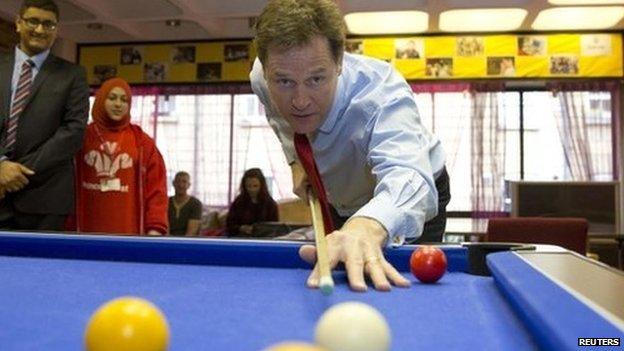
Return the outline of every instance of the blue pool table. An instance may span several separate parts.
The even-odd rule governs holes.
[[[386,251],[387,258],[414,283],[409,289],[394,288],[391,292],[370,291],[361,293],[349,291],[344,271],[333,272],[337,284],[333,295],[323,296],[320,291],[306,288],[304,283],[311,269],[297,257],[300,243],[288,242],[184,238],[146,238],[2,232],[0,236],[0,350],[81,350],[85,325],[93,312],[106,301],[128,295],[143,297],[159,306],[169,321],[171,333],[170,350],[259,350],[285,340],[313,341],[315,324],[323,312],[336,303],[355,300],[372,305],[386,317],[392,332],[392,350],[589,350],[577,346],[578,338],[603,337],[624,339],[624,330],[621,313],[608,308],[570,289],[560,280],[554,279],[539,261],[543,259],[556,265],[568,259],[592,266],[590,262],[571,252],[503,252],[490,254],[487,259],[492,276],[468,275],[467,248],[460,246],[442,246],[449,260],[449,271],[437,284],[420,284],[409,274],[408,263],[414,245]],[[619,279],[618,273],[597,264],[598,271]]]

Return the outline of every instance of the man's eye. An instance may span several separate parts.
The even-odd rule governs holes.
[[[311,78],[311,82],[313,85],[317,85],[322,83],[324,81],[325,77],[321,76],[316,76],[318,77],[313,77]]]
[[[292,81],[288,79],[277,79],[277,84],[281,86],[290,86],[292,85]]]

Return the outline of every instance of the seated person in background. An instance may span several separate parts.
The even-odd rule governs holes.
[[[176,174],[173,181],[173,185],[175,189],[175,195],[169,198],[168,214],[170,229],[169,234],[177,236],[194,236],[198,235],[202,213],[202,205],[201,201],[187,193],[190,186],[190,176],[187,172],[181,171]]]
[[[113,78],[103,83],[96,94],[92,112],[93,122],[87,126],[83,146],[76,157],[77,180],[76,185],[76,210],[75,227],[80,232],[90,232],[149,235],[160,235],[168,233],[166,178],[165,164],[153,140],[136,125],[130,124],[131,90],[127,82],[119,78]]]
[[[269,193],[267,187],[266,180],[262,172],[259,168],[252,168],[245,172],[241,181],[240,189],[240,193],[231,205],[228,212],[227,219],[227,231],[230,236],[252,236],[254,223],[278,220],[278,212],[277,205]]]

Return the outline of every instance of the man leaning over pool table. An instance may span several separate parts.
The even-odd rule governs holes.
[[[296,154],[293,139],[309,140],[319,174],[325,188],[336,230],[327,234],[328,253],[330,266],[344,262],[350,287],[356,291],[367,291],[366,274],[377,290],[388,291],[392,286],[407,287],[411,284],[384,258],[382,248],[407,242],[440,242],[444,231],[446,220],[445,208],[450,198],[447,174],[444,165],[444,153],[440,143],[421,123],[411,89],[403,77],[386,62],[344,52],[345,28],[342,15],[332,0],[270,0],[257,20],[255,42],[258,54],[250,76],[253,91],[265,106],[267,119],[279,138],[292,169],[294,192],[305,200],[309,177]],[[317,260],[314,246],[304,245],[299,252],[303,259],[313,264]],[[316,267],[307,280],[308,287],[319,287],[319,278]]]

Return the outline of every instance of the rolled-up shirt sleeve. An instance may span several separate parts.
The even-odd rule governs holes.
[[[355,213],[352,217],[366,217],[374,219],[384,226],[389,235],[389,245],[403,243],[405,238],[417,237],[421,235],[426,221],[436,216],[438,199],[429,152],[433,146],[429,144],[437,141],[426,137],[413,99],[407,95],[393,100],[382,106],[378,106],[373,113],[377,116],[368,127],[371,128],[367,159],[376,180],[373,198]]]

